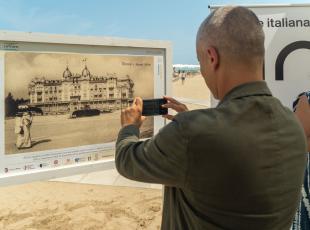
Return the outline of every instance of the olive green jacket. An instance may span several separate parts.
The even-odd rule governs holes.
[[[164,127],[151,139],[144,141],[139,141],[139,129],[133,125],[126,126],[120,130],[116,146],[115,162],[117,169],[121,175],[133,180],[152,183],[165,184],[162,225],[162,229],[173,230],[194,230],[199,229],[215,230],[220,229],[243,230],[280,230],[289,229],[296,210],[305,168],[306,150],[306,142],[303,130],[292,112],[281,104],[279,100],[272,96],[270,91],[264,81],[244,84],[236,87],[228,93],[216,108],[196,110],[188,112],[179,113],[174,120]]]

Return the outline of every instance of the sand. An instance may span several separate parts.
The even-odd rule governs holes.
[[[36,182],[28,184],[6,187],[0,187],[0,229],[11,230],[43,230],[47,229],[54,230],[85,230],[95,230],[99,229],[110,230],[139,230],[146,229],[151,230],[160,229],[161,215],[162,189],[137,188],[101,185],[94,185],[75,183],[53,182]],[[190,76],[182,83],[180,79],[174,79],[172,89],[174,97],[185,98],[189,99],[193,101],[209,103],[210,99],[210,93],[205,84],[201,76]],[[198,105],[194,103],[186,103],[190,109],[200,109],[209,107],[204,105]],[[119,116],[113,116],[115,122]],[[44,148],[48,148],[48,146],[40,145]],[[65,143],[59,143],[60,146]]]
[[[207,101],[210,100],[210,92],[206,85],[206,84],[203,78],[200,74],[189,76],[184,80],[183,84],[180,78],[177,78],[173,79],[172,88],[172,92],[173,96],[178,97],[188,98]]]
[[[91,185],[73,183],[53,182],[36,182],[34,183],[0,188],[0,229],[11,230],[40,230],[44,229],[53,230],[70,230],[75,229],[84,230],[95,230],[99,229],[110,230],[139,230],[146,229],[151,230],[160,229],[162,192],[160,189],[148,189],[111,186]]]
[[[205,82],[203,78],[200,74],[196,74],[198,75],[193,75],[187,76],[183,83],[180,78],[177,78],[173,79],[172,88],[172,96],[178,98],[182,102],[191,110],[196,109],[200,109],[209,108],[211,103],[210,99],[211,95],[209,90],[207,87]],[[182,101],[182,99],[184,100],[186,101]]]

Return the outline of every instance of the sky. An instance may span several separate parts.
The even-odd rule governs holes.
[[[114,56],[110,56],[87,54],[63,54],[55,53],[43,54],[24,52],[11,52],[5,54],[5,74],[6,78],[5,83],[5,95],[11,92],[15,98],[28,98],[28,85],[34,77],[41,78],[43,77],[48,80],[62,80],[63,75],[67,62],[70,71],[73,75],[77,74],[81,74],[85,66],[83,59],[87,59],[87,68],[94,77],[108,77],[108,74],[114,74],[121,79],[126,79],[127,74],[133,81],[135,94],[139,95],[143,98],[153,98],[154,81],[152,79],[154,74],[153,57]]]
[[[208,16],[209,12],[208,5],[234,5],[296,3],[310,3],[310,0],[289,0],[272,0],[274,1],[254,0],[243,1],[237,0],[234,1],[222,0],[118,0],[10,0],[0,0],[0,30],[20,31],[29,32],[40,32],[56,34],[63,34],[86,35],[118,37],[137,39],[167,40],[172,42],[173,48],[173,64],[198,64],[196,56],[195,40],[197,31],[202,21]]]

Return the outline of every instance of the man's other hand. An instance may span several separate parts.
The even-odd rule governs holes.
[[[139,129],[145,119],[145,118],[142,114],[143,102],[141,98],[140,97],[136,97],[133,102],[132,105],[121,112],[121,123],[122,127],[124,127],[130,125],[136,125]]]
[[[183,112],[188,111],[188,109],[185,104],[183,104],[179,102],[173,98],[172,97],[164,96],[164,97],[167,101],[167,103],[162,105],[162,107],[167,108],[173,109],[174,110],[179,113],[179,112]],[[163,115],[163,117],[169,119],[169,120],[173,120],[174,116],[169,114],[165,115]]]
[[[296,109],[295,113],[303,128],[307,139],[308,145],[308,150],[310,153],[310,106],[308,101],[307,96],[303,95],[299,98],[298,104],[296,105]]]

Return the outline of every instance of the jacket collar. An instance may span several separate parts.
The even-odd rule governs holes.
[[[230,100],[244,97],[251,96],[257,96],[261,95],[272,96],[272,94],[267,85],[265,81],[254,81],[256,82],[251,82],[239,85],[235,87],[226,94],[223,99],[219,102],[218,106],[219,106],[225,102]]]

